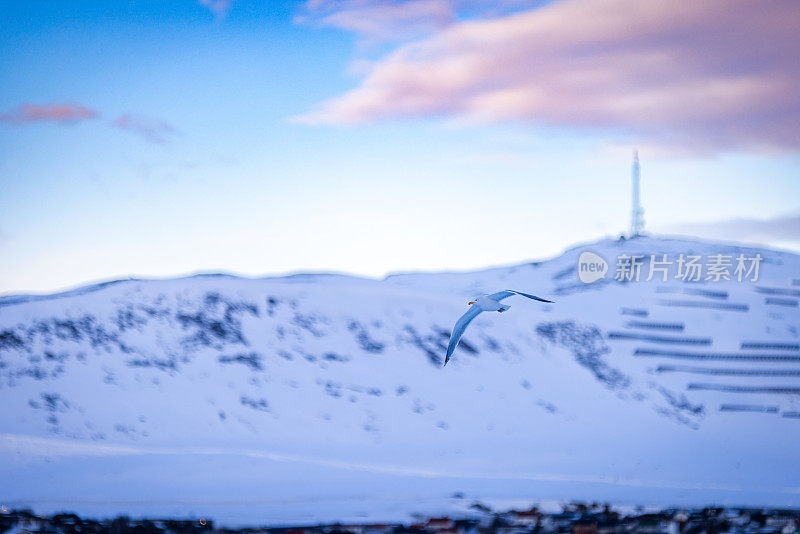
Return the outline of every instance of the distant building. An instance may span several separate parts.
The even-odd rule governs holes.
[[[455,521],[448,517],[442,517],[438,518],[430,518],[424,526],[425,530],[432,532],[438,533],[451,532],[455,532]]]
[[[578,519],[572,522],[571,529],[571,534],[598,534],[598,521],[594,518],[581,518],[583,519]]]
[[[535,526],[539,522],[542,515],[536,507],[524,511],[512,510],[508,515],[509,520],[513,525],[520,526]]]

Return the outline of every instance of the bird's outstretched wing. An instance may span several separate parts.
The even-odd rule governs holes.
[[[481,313],[481,310],[474,304],[466,313],[459,318],[455,325],[449,341],[444,365],[446,365],[454,351],[459,341],[468,325],[475,317]]]
[[[489,295],[489,298],[499,301],[515,294],[539,301],[548,303],[552,303],[553,301],[546,300],[529,294],[517,291],[511,290],[505,290]]]

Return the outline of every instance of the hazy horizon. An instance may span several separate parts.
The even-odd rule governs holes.
[[[278,272],[242,272],[214,269],[158,274],[151,274],[128,273],[81,281],[57,287],[36,289],[19,289],[0,292],[0,297],[32,294],[44,295],[61,293],[93,285],[128,280],[165,280],[187,278],[198,276],[228,276],[252,279],[289,277],[295,275],[335,275],[380,280],[393,275],[421,273],[453,273],[479,271],[553,259],[574,248],[607,240],[618,239],[624,232],[614,235],[605,235],[592,240],[578,241],[551,255],[534,256],[504,263],[491,263],[464,268],[443,268],[391,270],[376,274],[329,270],[298,270]],[[800,249],[794,247],[792,242],[782,247],[780,243],[772,245],[754,242],[707,238],[678,234],[660,234],[645,232],[644,236],[657,238],[707,242],[732,243],[751,248],[763,248],[800,255]]]

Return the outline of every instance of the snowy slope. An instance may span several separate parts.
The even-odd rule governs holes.
[[[427,507],[461,505],[443,498],[456,490],[483,499],[563,498],[582,497],[632,502],[714,500],[718,502],[800,504],[800,349],[800,257],[792,254],[678,240],[639,238],[622,242],[605,241],[573,249],[550,261],[469,273],[402,274],[381,281],[334,275],[301,275],[261,280],[212,275],[162,281],[125,280],[50,296],[18,296],[0,298],[0,475],[0,501],[48,509],[212,514],[232,522],[328,520],[364,517],[390,519]],[[613,281],[618,254],[758,254],[764,257],[758,282]],[[483,314],[471,324],[450,365],[440,366],[451,327],[474,295],[508,288],[526,291],[557,301],[550,306],[514,296],[507,314]],[[612,263],[607,279],[586,286],[577,279],[576,260],[587,249]]]

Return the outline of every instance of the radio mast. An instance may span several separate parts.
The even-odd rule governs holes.
[[[644,210],[641,204],[640,191],[640,167],[638,154],[638,150],[634,149],[633,153],[632,176],[632,208],[630,234],[630,238],[634,238],[640,236],[644,230],[645,222],[643,216]]]

